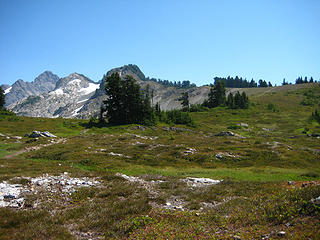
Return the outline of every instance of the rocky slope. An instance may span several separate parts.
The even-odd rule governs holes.
[[[43,93],[51,91],[54,89],[59,78],[58,76],[49,71],[46,71],[41,74],[32,82],[24,82],[24,81],[20,79],[15,82],[12,86],[4,85],[2,85],[6,87],[4,88],[5,92],[6,104],[7,108],[9,105],[14,104],[20,100],[27,98],[29,96],[35,96],[40,95]]]
[[[94,82],[83,75],[77,73],[73,73],[66,77],[56,81],[55,86],[52,88],[54,81],[51,82],[52,85],[46,84],[47,88],[42,88],[43,93],[38,95],[41,84],[40,76],[33,82],[38,83],[37,94],[31,94],[30,86],[22,81],[17,81],[12,87],[9,93],[6,94],[6,101],[10,95],[9,101],[13,101],[10,94],[14,89],[14,85],[20,83],[25,84],[25,88],[21,87],[23,93],[28,93],[27,98],[21,96],[20,100],[12,104],[8,107],[19,115],[38,117],[44,117],[87,118],[98,115],[102,101],[106,99],[106,94],[104,88],[105,83],[101,80],[99,84]],[[201,103],[208,96],[209,87],[197,87],[186,89],[179,89],[172,87],[166,87],[156,82],[146,80],[145,76],[138,66],[134,65],[125,65],[125,66],[113,69],[107,72],[107,77],[113,73],[118,72],[123,79],[127,75],[132,75],[145,90],[148,84],[150,89],[153,93],[152,104],[160,103],[161,109],[166,110],[181,108],[181,104],[178,99],[184,91],[188,91],[191,105]],[[47,83],[49,81],[43,80]]]
[[[12,107],[12,110],[20,115],[36,117],[76,117],[78,113],[84,105],[90,98],[95,92],[99,85],[88,78],[80,74],[76,73],[73,73],[68,76],[59,80],[56,84],[56,86],[53,91],[48,92],[38,96],[30,96],[26,99],[20,101]]]
[[[151,81],[147,81],[143,73],[138,66],[134,65],[125,65],[125,66],[113,69],[107,72],[107,77],[113,73],[118,72],[123,79],[127,75],[133,76],[141,86],[142,90],[146,89],[147,85],[149,85],[150,92],[153,91],[153,95],[152,104],[154,105],[159,102],[162,110],[166,110],[177,109],[181,108],[181,102],[177,99],[180,98],[182,93],[188,91],[191,104],[198,104],[202,103],[207,96],[209,91],[209,88],[205,86],[201,87],[197,87],[186,89],[178,89],[174,87],[166,87],[158,83]],[[79,118],[88,118],[91,116],[96,116],[99,114],[100,108],[102,101],[106,99],[106,94],[104,88],[105,82],[100,81],[100,86],[90,100],[85,103],[83,107],[79,112],[77,116]]]

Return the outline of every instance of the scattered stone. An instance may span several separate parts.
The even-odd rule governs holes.
[[[12,136],[13,139],[16,139],[21,140],[23,138],[20,136]]]
[[[320,133],[312,133],[311,136],[314,137],[318,137],[316,138],[320,137]]]
[[[118,153],[110,152],[111,153],[107,153],[112,156],[116,156],[129,158],[131,157]]]
[[[169,131],[170,130],[169,127],[163,127],[162,129],[165,131]]]
[[[267,128],[263,128],[261,129],[267,132],[270,132],[271,130]]]
[[[244,123],[239,123],[241,124],[237,124],[237,126],[245,127],[248,128],[250,126],[248,124]]]
[[[203,187],[217,184],[221,182],[223,180],[215,180],[208,178],[198,178],[188,177],[188,178],[181,180],[185,182],[186,182],[188,186],[195,187]]]
[[[132,128],[134,129],[132,130],[140,130],[145,131],[146,128],[142,126],[137,126]]]
[[[239,158],[239,156],[231,154],[231,153],[224,152],[220,152],[216,154],[216,158],[220,159],[221,161],[224,157],[235,158],[233,159]]]
[[[266,240],[270,238],[270,234],[263,234],[261,237],[262,240]]]
[[[192,130],[185,128],[170,127],[170,130],[178,132],[189,131],[187,132],[192,132]]]
[[[5,135],[1,133],[0,132],[0,137],[6,137],[6,135]]]
[[[241,237],[240,237],[236,235],[234,235],[233,238],[235,240],[241,240]]]
[[[229,131],[223,131],[215,135],[218,136],[235,136],[235,134],[233,132]]]
[[[277,236],[282,237],[283,237],[287,234],[286,233],[285,231],[279,231],[278,233],[277,231]]]
[[[316,205],[319,206],[320,206],[320,196],[314,199],[311,199],[311,203]]]
[[[24,203],[25,201],[22,195],[27,193],[30,194],[34,193],[35,194],[42,190],[46,190],[47,192],[56,193],[61,192],[59,193],[69,195],[74,192],[75,192],[77,188],[84,187],[90,187],[100,185],[100,182],[86,177],[82,178],[71,178],[66,171],[64,174],[59,176],[51,176],[46,174],[40,177],[34,178],[23,178],[29,180],[29,182],[27,185],[15,184],[10,184],[4,181],[5,182],[0,183],[0,207],[9,207],[20,208],[24,207]]]
[[[43,132],[37,131],[33,131],[30,135],[26,134],[25,136],[29,135],[27,136],[31,138],[46,137],[54,138],[58,137],[54,135],[47,131]]]
[[[132,135],[136,138],[139,138],[147,140],[149,139],[150,140],[155,140],[159,137],[155,137],[141,136],[136,134]]]
[[[46,137],[54,138],[58,137],[54,135],[47,131],[41,133]]]
[[[146,144],[138,141],[137,141],[133,143],[131,143],[129,144],[134,146],[137,145],[141,145]]]
[[[173,208],[177,210],[183,210],[183,207],[181,206],[174,206]]]
[[[188,131],[186,132],[192,132],[192,130],[190,129],[184,128],[172,127],[168,128],[170,127],[162,127],[163,130],[166,131],[182,132]]]
[[[234,133],[230,131],[223,131],[217,134],[214,135],[217,136],[231,136],[240,138],[244,138],[244,137],[238,134]]]
[[[185,156],[192,154],[194,154],[197,150],[193,148],[187,148],[187,150],[183,152]]]
[[[22,185],[18,184],[10,184],[5,181],[1,183],[0,184],[0,207],[18,207],[22,206],[21,203],[19,196],[23,190]]]
[[[288,181],[288,185],[293,185],[295,183],[292,181]]]

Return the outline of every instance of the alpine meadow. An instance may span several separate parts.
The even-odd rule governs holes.
[[[15,1],[3,0],[0,4],[0,64],[0,157],[0,239],[73,239],[77,240],[122,239],[167,239],[268,240],[275,239],[320,240],[320,97],[319,46],[320,36],[318,28],[320,4],[314,0],[300,1],[198,1],[90,1]]]

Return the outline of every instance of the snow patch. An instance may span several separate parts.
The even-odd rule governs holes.
[[[82,88],[77,92],[80,93],[83,95],[86,95],[91,93],[97,90],[100,86],[99,84],[89,83],[89,86],[86,88]]]
[[[89,100],[90,99],[83,99],[85,100],[78,101],[77,104],[85,102]]]
[[[72,116],[76,116],[80,110],[81,110],[83,106],[80,107],[76,109],[71,113],[73,113]]]
[[[81,81],[80,79],[75,79],[73,80],[69,82],[68,81],[68,85],[69,85],[73,84],[78,83],[78,84],[82,82]]]
[[[59,95],[63,95],[64,93],[62,89],[57,89],[49,93],[52,95],[52,94]]]
[[[8,87],[10,88],[7,88],[4,92],[5,95],[9,93],[11,91],[12,87]]]

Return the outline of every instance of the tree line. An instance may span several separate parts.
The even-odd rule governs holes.
[[[177,81],[171,82],[173,81],[159,79],[146,77],[145,80],[148,81],[152,81],[160,84],[166,87],[173,87],[186,89],[189,88],[196,87],[196,84],[192,83],[188,80],[181,81]]]
[[[215,77],[214,80],[214,84],[215,84],[220,81],[223,82],[224,82],[225,87],[230,88],[247,88],[266,87],[272,87],[271,81],[267,83],[265,80],[260,79],[257,84],[257,82],[255,80],[251,79],[251,81],[249,81],[246,79],[244,79],[241,77],[236,76],[235,78],[228,76],[227,78],[223,77]]]
[[[295,82],[297,84],[310,83],[314,83],[313,77],[310,77],[310,78],[309,82],[307,77],[306,77],[303,79],[302,77],[298,77]]]

